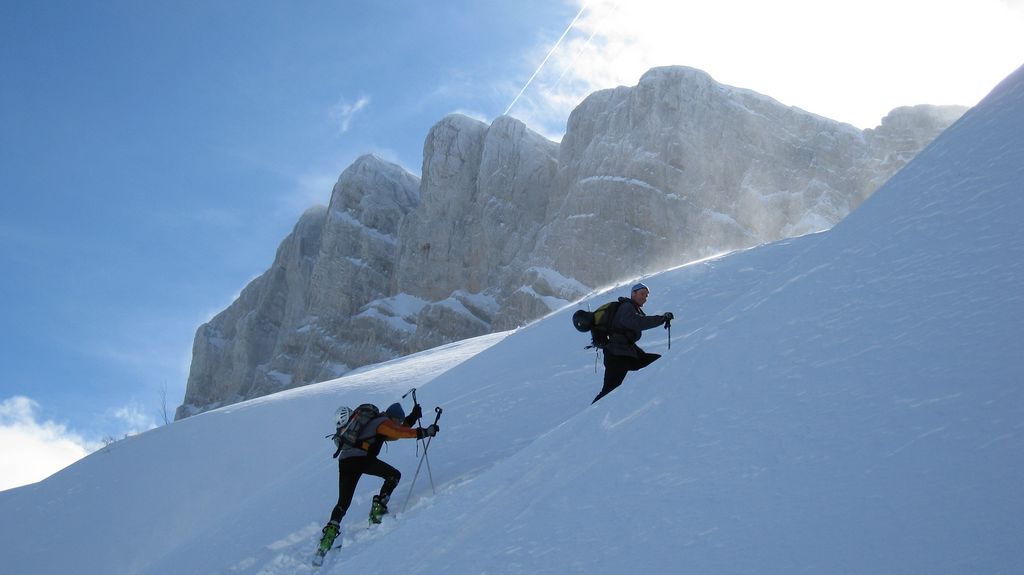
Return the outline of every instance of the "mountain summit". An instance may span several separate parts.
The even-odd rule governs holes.
[[[490,125],[459,115],[446,116],[431,129],[424,146],[422,180],[372,156],[361,158],[340,176],[328,207],[308,211],[280,248],[271,269],[250,284],[235,303],[197,330],[186,396],[176,418],[268,393],[337,377],[355,368],[469,337],[520,326],[606,285],[722,252],[825,229],[840,221],[957,117],[964,108],[924,106],[896,110],[876,129],[863,131],[782,104],[752,91],[721,85],[704,72],[686,67],[665,67],[645,73],[637,86],[596,92],[573,111],[561,145],[545,139],[511,117],[500,117]]]

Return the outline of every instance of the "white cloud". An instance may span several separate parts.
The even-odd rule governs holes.
[[[1019,12],[1024,12],[1024,0],[1003,0],[1001,1],[1010,8]]]
[[[924,103],[973,105],[1020,64],[1024,48],[1024,17],[1018,0],[864,0],[854,3],[823,3],[817,0],[721,0],[717,2],[690,0],[577,0],[575,6],[586,4],[586,10],[510,113],[543,132],[561,132],[571,109],[594,90],[636,84],[642,74],[654,66],[683,65],[703,69],[721,83],[754,90],[791,105],[863,128],[876,126],[884,114],[898,106]],[[553,38],[526,57],[535,67],[552,47]]]
[[[15,396],[0,402],[0,491],[40,481],[101,447],[101,443],[89,441],[70,431],[63,425],[50,421],[38,421],[36,413],[39,404],[24,396]]]
[[[346,100],[342,99],[329,109],[329,115],[333,121],[337,124],[341,133],[347,132],[355,115],[366,108],[370,103],[370,98],[367,96],[362,96],[353,103]]]
[[[117,420],[123,422],[125,430],[121,435],[133,435],[141,433],[157,427],[156,421],[141,408],[137,405],[128,405],[112,410],[111,415]]]

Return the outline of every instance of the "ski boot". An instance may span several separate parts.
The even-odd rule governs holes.
[[[389,500],[389,496],[383,496],[377,495],[373,497],[369,518],[369,521],[374,524],[380,524],[383,516],[388,513],[387,503]]]
[[[332,547],[335,540],[339,534],[340,530],[339,525],[333,522],[329,522],[322,530],[323,534],[318,551],[321,556],[329,551]]]

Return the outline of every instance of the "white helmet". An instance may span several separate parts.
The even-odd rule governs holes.
[[[346,406],[342,406],[337,409],[335,414],[336,428],[341,428],[347,425],[353,413],[352,409]]]

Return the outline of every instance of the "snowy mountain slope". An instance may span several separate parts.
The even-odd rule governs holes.
[[[40,483],[0,494],[0,540],[6,541],[0,573],[87,573],[210,572],[210,543],[217,558],[233,551],[242,554],[256,541],[263,542],[264,533],[276,533],[280,523],[311,521],[311,508],[321,509],[336,490],[337,474],[332,468],[333,445],[322,436],[329,431],[338,397],[357,389],[358,401],[391,402],[414,386],[422,385],[460,361],[501,340],[503,333],[450,345],[378,367],[371,374],[359,371],[344,379],[245,402],[117,442]],[[189,556],[198,547],[207,554]]]
[[[309,556],[336,496],[336,472],[325,433],[338,403],[390,402],[415,385],[427,409],[443,405],[442,430],[429,450],[436,495],[424,470],[406,512],[401,513],[417,463],[415,442],[396,442],[383,456],[406,474],[396,493],[397,516],[368,531],[364,517],[378,480],[364,480],[343,526],[344,549],[331,554],[321,573],[346,573],[382,565],[402,573],[613,573],[628,569],[672,573],[1018,573],[1024,571],[1024,462],[1024,400],[1021,396],[1024,238],[1017,227],[1024,211],[1024,70],[1017,71],[840,225],[828,232],[763,246],[644,278],[653,289],[648,310],[676,312],[671,350],[665,330],[647,331],[640,345],[664,356],[593,407],[601,376],[569,323],[570,307],[522,329],[434,350],[335,380],[202,414],[112,446],[39,484],[0,493],[0,574],[221,573],[307,573]],[[594,306],[615,294],[593,296]]]
[[[665,572],[741,573],[843,572],[860,573],[1020,573],[1022,490],[1022,368],[1024,241],[1015,223],[1024,213],[1024,78],[1019,71],[857,212],[833,231],[666,273],[649,283],[666,286],[651,300],[673,310],[704,310],[703,317],[690,314],[678,325],[689,335],[663,360],[629,379],[629,384],[501,463],[500,470],[458,490],[442,511],[414,520],[387,542],[417,558],[418,572],[615,572],[636,567]],[[379,560],[384,551],[372,547],[351,558],[347,567]],[[458,527],[443,528],[453,516]]]

